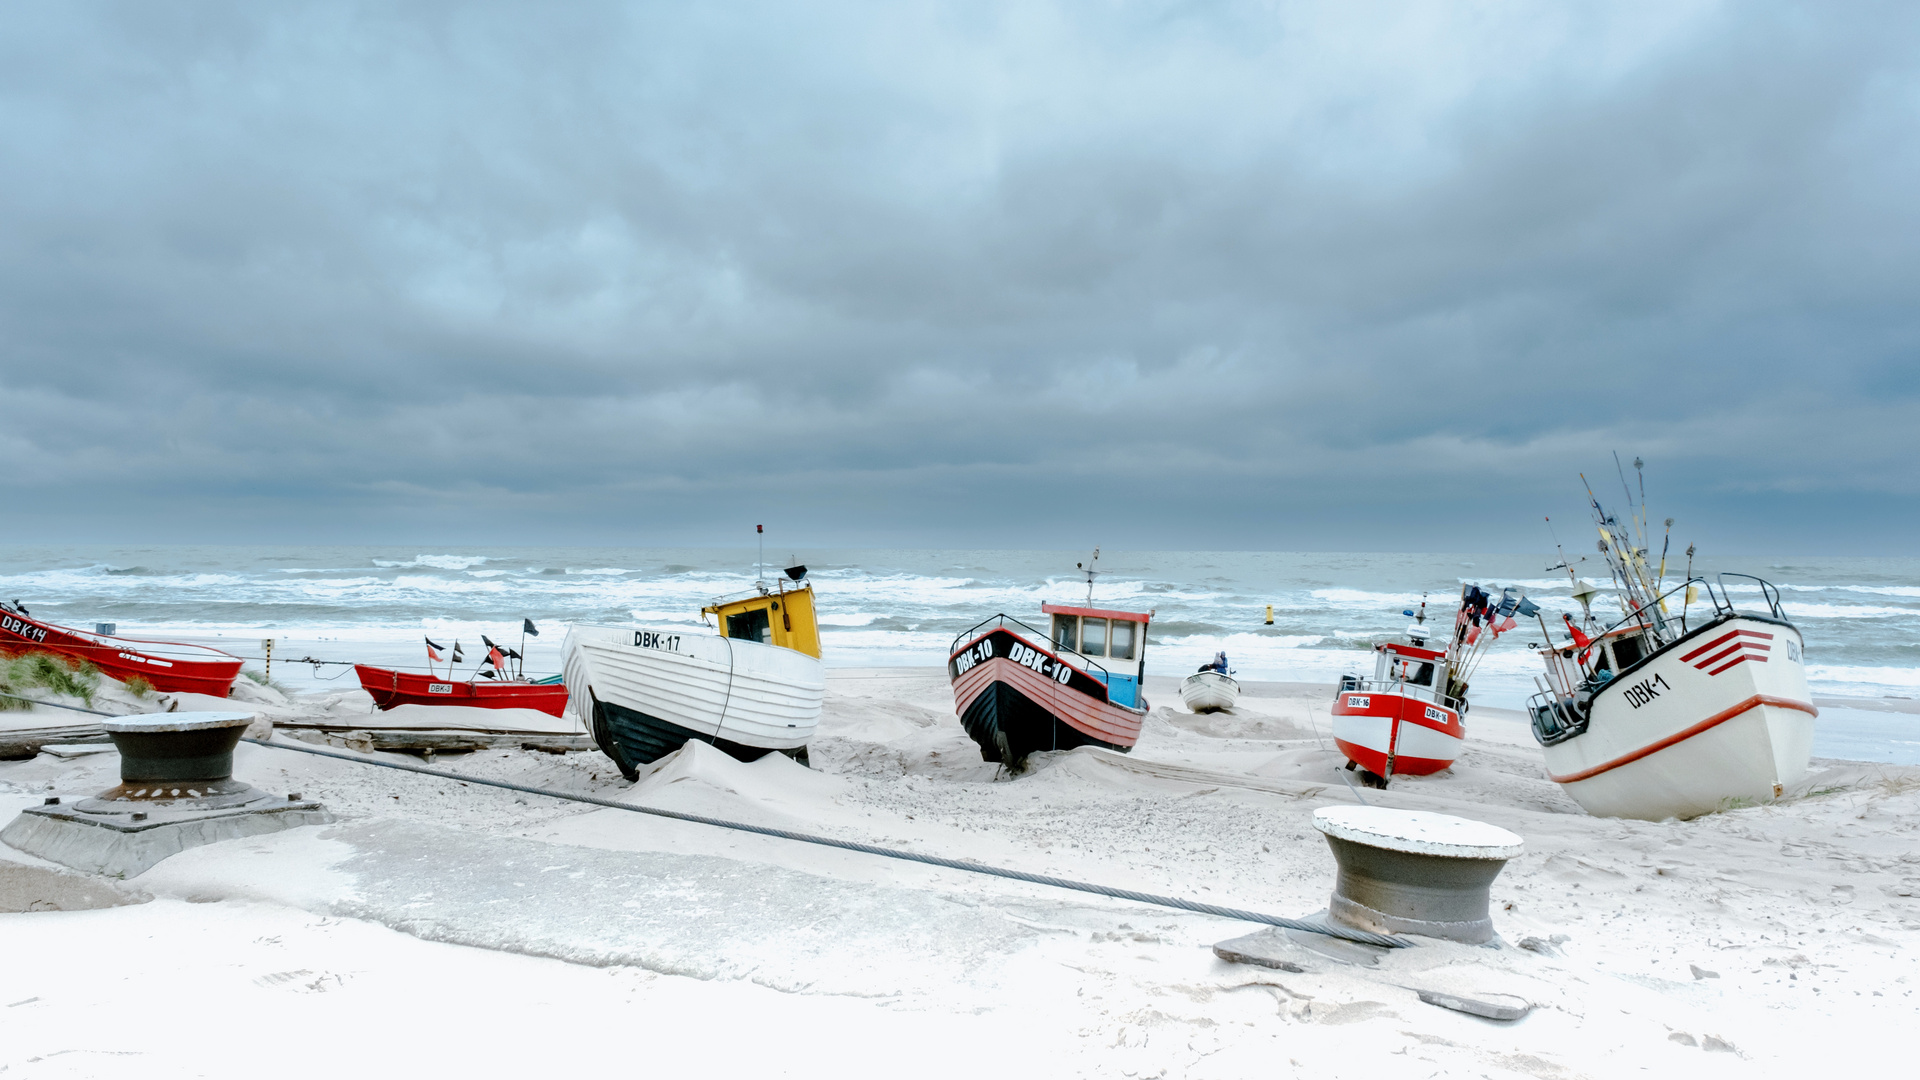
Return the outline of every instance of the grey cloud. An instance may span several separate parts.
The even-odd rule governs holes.
[[[1609,468],[1613,448],[1648,457],[1673,509],[1726,547],[1894,551],[1915,521],[1916,172],[1915,16],[1902,6],[1658,5],[1466,12],[1423,5],[431,6],[102,5],[23,9],[0,55],[0,447],[13,464],[3,494],[68,539],[299,539],[704,542],[778,510],[822,543],[1231,546],[1530,547],[1539,514],[1578,512],[1577,470]]]

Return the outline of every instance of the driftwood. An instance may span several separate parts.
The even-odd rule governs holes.
[[[0,760],[24,760],[36,756],[45,743],[55,743],[106,740],[105,730],[96,723],[52,727],[0,729]]]
[[[365,754],[376,750],[414,752],[429,756],[442,752],[461,752],[513,747],[558,754],[596,749],[590,736],[582,735],[441,730],[377,729],[325,730],[317,728],[276,726],[276,732],[307,742],[351,749]]]

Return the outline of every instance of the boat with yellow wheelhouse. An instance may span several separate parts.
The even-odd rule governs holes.
[[[814,597],[805,566],[795,565],[774,581],[757,580],[750,590],[716,599],[701,609],[703,621],[711,617],[716,634],[697,633],[681,628],[574,626],[567,639],[564,668],[570,703],[602,749],[629,779],[636,779],[639,768],[695,740],[707,742],[741,760],[753,760],[775,751],[807,763],[807,748],[823,708],[825,682]]]

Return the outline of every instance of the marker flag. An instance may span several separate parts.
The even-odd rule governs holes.
[[[534,623],[529,619],[523,619],[523,633],[535,637],[539,636],[539,632]]]
[[[428,655],[431,662],[438,662],[442,660],[441,651],[444,647],[432,642],[430,638],[422,638],[425,642]]]

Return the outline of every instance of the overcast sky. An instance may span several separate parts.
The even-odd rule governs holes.
[[[0,489],[14,541],[742,544],[761,520],[798,545],[1514,550],[1545,547],[1541,515],[1578,516],[1582,469],[1617,493],[1611,453],[1646,458],[1654,514],[1724,551],[1910,554],[1920,512],[1920,8],[1907,4],[972,3],[938,4],[6,4],[0,63]]]

